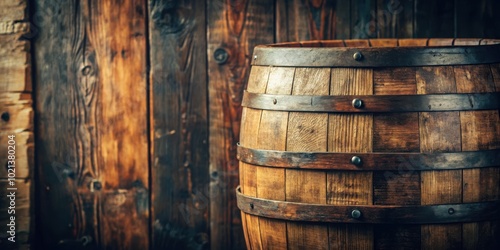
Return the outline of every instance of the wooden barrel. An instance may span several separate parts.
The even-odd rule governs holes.
[[[254,51],[250,75],[242,103],[243,108],[238,157],[240,161],[240,186],[237,190],[238,207],[241,211],[247,249],[500,249],[500,121],[499,117],[500,95],[500,40],[464,39],[385,39],[373,40],[318,41],[257,46]]]

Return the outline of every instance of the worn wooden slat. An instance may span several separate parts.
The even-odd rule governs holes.
[[[415,39],[400,39],[398,40],[399,46],[405,47],[418,46],[426,46],[428,42],[428,39],[424,38],[419,38]]]
[[[283,0],[276,0],[276,42],[323,39],[349,39],[351,34],[350,21],[351,10],[349,1],[344,1],[336,0],[332,1],[320,0],[311,0],[303,1],[295,0],[291,1]]]
[[[372,152],[373,128],[373,116],[369,114],[329,114],[328,131],[328,151],[333,152]],[[373,200],[372,180],[373,174],[369,172],[354,173],[352,172],[329,172],[327,175],[327,204],[336,204],[340,205],[351,204],[372,204]],[[373,94],[373,71],[370,69],[360,69],[332,68],[331,75],[330,95]],[[331,249],[336,249],[350,247],[361,249],[373,249],[373,226],[369,225],[329,225],[329,245]]]
[[[0,222],[2,230],[0,232],[0,249],[30,249],[35,230],[34,199],[32,183],[34,179],[34,132],[31,68],[31,42],[22,39],[28,30],[28,1],[24,0],[11,1],[0,0],[0,144],[0,205]]]
[[[430,38],[428,42],[428,46],[449,46],[453,45],[455,39],[451,38]]]
[[[37,166],[40,180],[37,188],[40,201],[41,246],[45,248],[59,248],[85,237],[93,239],[88,243],[90,247],[121,248],[127,247],[145,249],[149,247],[149,173],[144,166],[148,165],[148,150],[146,57],[146,7],[144,2],[99,1],[69,2],[35,1],[35,12],[40,18],[39,36],[36,42],[36,77],[37,81],[36,104],[38,135],[37,148],[39,155]]]
[[[151,0],[149,6],[150,72],[150,112],[152,146],[151,150],[152,210],[151,219],[154,223],[151,229],[153,234],[152,241],[153,249],[163,249],[174,245],[180,248],[193,247],[203,248],[209,246],[209,223],[208,218],[209,204],[208,142],[207,86],[205,2],[191,1],[184,1],[174,4]]]
[[[285,150],[287,142],[288,112],[262,111],[262,116],[260,120],[258,138],[257,148],[280,150]],[[259,167],[257,170],[257,179],[258,181],[257,194],[258,198],[285,200],[286,194],[286,189],[285,170],[266,167]],[[285,222],[281,221],[264,218],[260,218],[259,223],[263,249],[279,246],[286,250],[287,247],[287,231]],[[295,73],[295,68],[286,68],[278,67],[272,69],[269,75],[269,79],[265,93],[286,94],[291,94],[293,81]]]
[[[373,143],[373,152],[419,152],[418,127],[418,115],[415,113],[402,113],[400,114],[380,114],[374,115],[373,128],[374,132]],[[373,204],[386,205],[411,205],[420,204],[420,172],[411,170],[413,162],[403,161],[399,163],[397,171],[392,171],[376,172],[373,174],[374,196]],[[386,95],[390,94],[399,95],[403,95],[416,94],[415,68],[383,68],[374,70],[374,93],[377,95]],[[399,249],[403,248],[416,249],[420,249],[420,227],[401,225],[396,226],[388,225],[379,225],[374,228],[375,234],[375,249]]]
[[[397,47],[398,45],[398,40],[396,39],[369,39],[371,47]]]
[[[309,113],[290,112],[288,122],[288,130],[286,138],[286,151],[327,151],[327,132],[328,114],[324,113],[315,114]],[[326,204],[326,173],[322,172],[303,170],[291,170],[287,169],[285,174],[286,176],[286,200],[290,201],[321,204]],[[330,86],[330,68],[297,68],[294,76],[292,95],[328,95]],[[289,222],[287,226],[288,244],[290,248],[308,249],[313,248],[328,249],[325,240],[328,236],[328,232],[327,227],[320,225]]]
[[[376,10],[376,1],[366,0],[350,0],[350,10],[351,14],[350,29],[351,37],[352,39],[369,38],[377,37]]]
[[[459,133],[460,129],[459,118],[458,112],[446,112],[434,113],[422,112],[420,115],[420,148],[421,152],[452,152],[461,150]],[[435,204],[458,203],[462,201],[462,190],[461,186],[462,178],[462,170],[452,170],[450,171],[425,171],[421,173],[421,205]],[[452,93],[456,93],[456,86],[454,80],[452,67],[424,67],[417,70],[417,94]],[[455,249],[460,246],[462,237],[460,224],[452,225],[422,225],[422,248]]]
[[[211,222],[210,235],[211,249],[237,249],[245,247],[241,226],[240,213],[236,205],[235,189],[238,183],[237,171],[238,167],[236,156],[236,143],[240,129],[241,109],[240,104],[243,91],[249,72],[249,59],[254,46],[258,44],[268,44],[274,41],[274,25],[268,25],[274,23],[274,6],[263,0],[232,2],[219,0],[207,2],[207,48],[209,82],[209,146],[210,162],[209,173],[218,173],[219,178],[212,178],[210,185],[210,218]],[[219,60],[219,65],[213,56],[217,48],[224,49],[228,54],[228,59],[225,63]]]
[[[244,108],[242,115],[242,123],[239,143],[257,148],[258,146],[258,137],[262,112],[261,110]],[[246,232],[245,238],[247,247],[251,249],[261,249],[262,245],[260,233],[259,218],[252,215],[242,213],[242,221],[244,229]],[[245,194],[257,197],[257,167],[246,163],[240,162],[240,183],[242,190]],[[249,77],[249,84],[247,90],[257,93],[265,93],[269,77],[270,69],[269,67],[257,67],[252,67]]]
[[[288,1],[278,0],[276,6],[277,24],[285,24],[283,25],[277,25],[276,38],[277,42],[310,40],[331,39],[334,37],[335,20],[334,3],[335,2],[323,0],[309,0],[305,1],[295,0]]]
[[[19,34],[0,35],[0,75],[0,115],[0,166],[5,166],[0,169],[0,178],[6,178],[7,155],[8,151],[7,147],[8,135],[15,135],[16,145],[15,151],[16,163],[16,178],[29,178],[30,170],[34,165],[29,165],[33,159],[33,121],[31,72],[30,45],[29,41],[20,41],[19,38],[23,35]]]
[[[454,37],[455,32],[455,0],[443,0],[439,1],[429,0],[415,0],[415,17],[414,37],[422,38],[433,37]],[[463,29],[462,26],[456,26],[460,29]]]
[[[461,137],[462,141],[461,145],[463,151],[470,151],[500,148],[500,122],[498,110],[493,111],[460,112]],[[463,170],[463,202],[474,202],[496,200],[500,199],[500,172],[498,167],[494,168]],[[495,85],[496,79],[492,73],[496,65],[477,65],[475,66],[464,66],[460,67],[456,66],[454,71],[457,84],[457,92],[490,92],[497,91]],[[464,224],[462,233],[463,237],[462,244],[463,249],[495,249],[499,247],[498,237],[500,236],[500,222],[496,221],[487,221],[489,222],[469,223]]]
[[[399,1],[387,0],[377,0],[377,10],[376,14],[377,32],[377,37],[386,38],[409,38],[413,36],[414,6],[414,0],[403,0]]]

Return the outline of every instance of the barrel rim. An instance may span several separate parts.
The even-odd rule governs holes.
[[[500,44],[465,45],[445,46],[430,46],[426,47],[420,46],[396,47],[277,47],[272,44],[267,45],[260,45],[255,47],[251,64],[255,66],[310,67],[397,67],[430,66],[467,65],[498,63],[500,62]]]

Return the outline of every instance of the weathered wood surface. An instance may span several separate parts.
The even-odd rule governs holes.
[[[170,2],[151,0],[149,4],[149,29],[150,81],[149,93],[151,137],[151,201],[152,249],[163,249],[173,247],[183,249],[205,249],[209,247],[209,181],[207,92],[206,37],[205,4],[203,1],[190,1]]]
[[[451,0],[441,1],[419,0],[370,0],[332,1],[321,0],[231,1],[129,1],[57,1],[33,0],[33,23],[11,21],[15,16],[26,15],[26,1],[0,1],[0,37],[7,37],[19,32],[26,32],[30,26],[41,36],[35,47],[37,91],[37,134],[40,178],[37,194],[40,198],[39,210],[43,216],[53,216],[52,209],[59,211],[55,227],[46,225],[48,219],[40,219],[44,224],[39,228],[44,244],[55,244],[62,238],[68,244],[92,235],[92,241],[87,247],[103,244],[118,247],[129,242],[104,242],[102,238],[107,231],[137,236],[138,245],[160,248],[174,242],[181,244],[189,241],[188,247],[241,248],[244,244],[239,213],[235,203],[234,188],[238,182],[235,144],[238,140],[241,96],[248,77],[251,52],[255,45],[294,40],[380,37],[499,37],[498,0]],[[22,115],[10,117],[9,123],[28,127],[30,96],[23,93],[4,95],[0,84],[0,103],[13,103],[7,108]],[[20,150],[19,154],[33,155],[33,136],[28,133],[19,140],[28,144],[27,150]],[[229,55],[227,62],[218,65],[214,56],[216,48],[225,48]],[[116,223],[133,221],[135,215],[139,220],[137,232],[131,232]],[[4,76],[29,77],[29,72],[18,70],[0,73],[4,81]],[[104,188],[90,193],[88,185],[94,179],[100,181]],[[253,219],[264,230],[273,230],[274,222]],[[1,46],[2,56],[6,47],[28,52],[30,46]],[[137,214],[122,220],[118,214],[129,209]],[[398,188],[396,184],[382,183],[377,188],[391,190]],[[7,85],[16,91],[29,91],[31,86]],[[254,190],[263,196],[282,195],[268,190]],[[116,206],[121,203],[120,208],[99,212],[98,206]],[[20,176],[29,176],[28,167],[19,169]],[[404,135],[405,126],[400,124],[395,129]],[[409,140],[408,149],[417,145],[415,140]],[[266,175],[265,171],[255,171],[254,175]],[[378,138],[391,135],[380,132]],[[389,196],[377,202],[389,202]],[[141,205],[134,209],[132,200]],[[365,46],[360,41],[349,43]],[[417,176],[408,176],[414,183]],[[395,41],[385,41],[384,47]],[[443,42],[430,40],[429,44]],[[0,151],[0,164],[4,157]],[[400,202],[416,202],[410,199]]]
[[[43,229],[39,231],[40,247],[49,249],[67,247],[75,244],[92,248],[99,247],[111,249],[149,249],[149,173],[147,100],[146,15],[147,7],[143,1],[41,1],[34,2],[35,18],[39,33],[35,43],[36,79],[37,146],[38,158],[37,166],[38,178],[37,190],[39,215],[38,220]]]
[[[418,113],[402,113],[400,114],[380,114],[374,115],[374,129],[373,152],[419,152],[418,117]],[[408,169],[409,162],[401,161],[398,165],[398,171],[382,171],[373,173],[374,204],[381,205],[416,205],[420,204],[420,171],[412,171]],[[407,95],[416,94],[415,68],[383,68],[374,70],[374,95],[386,95],[390,94]],[[388,225],[376,225],[374,229],[375,249],[420,249],[420,227],[416,226],[400,225],[396,226]]]
[[[29,31],[27,0],[11,1],[1,0],[0,5],[0,143],[0,229],[0,249],[30,249],[34,232],[34,200],[32,187],[34,172],[34,147],[31,68],[30,41],[23,39]],[[11,216],[15,216],[15,237],[9,233],[11,221]],[[12,155],[7,152],[14,149],[14,167],[9,167]],[[9,136],[14,136],[15,145],[8,143]],[[7,195],[11,195],[14,191],[15,204]],[[8,190],[8,188],[15,188],[15,190]]]
[[[243,248],[245,243],[242,233],[240,213],[236,206],[235,189],[238,184],[238,162],[236,158],[236,144],[240,129],[241,109],[240,105],[243,91],[249,72],[249,63],[253,48],[258,44],[272,43],[274,39],[274,26],[270,25],[274,20],[274,7],[264,0],[224,1],[207,1],[208,62],[209,110],[210,137],[209,141],[210,165],[209,170],[211,177],[210,187],[211,249],[232,249]],[[225,63],[218,57],[214,59],[214,53],[218,48],[223,49],[229,56]]]

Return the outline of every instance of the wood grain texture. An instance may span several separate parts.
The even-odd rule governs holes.
[[[152,148],[151,146],[152,208],[151,221],[155,223],[151,229],[153,233],[152,243],[154,249],[164,249],[174,245],[179,248],[207,248],[209,244],[209,185],[210,177],[209,173],[208,138],[207,82],[205,2],[195,1],[184,1],[172,3],[152,0],[149,3],[149,41],[151,71],[150,76],[150,116]],[[213,178],[223,178],[214,173]]]
[[[413,36],[414,16],[414,0],[400,0],[396,1],[392,0],[377,0],[377,10],[376,14],[377,32],[377,37],[388,38],[409,38]]]
[[[250,57],[253,47],[259,44],[265,44],[272,43],[274,38],[274,25],[270,25],[274,20],[274,7],[264,0],[230,1],[219,0],[207,2],[208,73],[210,77],[208,81],[209,111],[209,135],[210,173],[218,173],[219,178],[211,179],[210,188],[210,212],[211,224],[210,233],[212,249],[236,249],[243,248],[245,243],[243,238],[241,225],[240,212],[236,205],[235,189],[238,182],[238,165],[236,157],[236,144],[240,129],[241,109],[240,105],[243,91],[249,72]],[[228,60],[223,64],[217,64],[214,58],[214,51],[219,48],[226,50],[229,56]]]
[[[240,139],[240,144],[255,148],[259,147],[258,137],[262,112],[261,110],[243,108],[242,115]],[[249,214],[242,213],[242,218],[243,228],[246,233],[245,237],[247,249],[262,249],[260,218]],[[240,167],[239,171],[240,177],[240,182],[242,190],[245,194],[257,197],[257,187],[258,183],[257,178],[257,167],[246,163],[240,162]],[[251,69],[248,81],[249,82],[247,90],[254,93],[265,93],[270,73],[270,67],[262,67],[256,66]],[[264,224],[262,228],[266,228]],[[261,189],[259,185],[259,190]]]
[[[273,150],[286,150],[287,138],[287,131],[289,115],[288,112],[262,111],[262,116],[259,125],[259,131],[257,135],[258,144],[257,148]],[[285,200],[286,194],[286,189],[285,170],[260,166],[257,170],[257,179],[258,183],[257,192],[257,197],[266,199]],[[287,227],[286,222],[282,221],[264,218],[259,218],[260,233],[260,237],[262,241],[262,249],[277,248],[287,249],[288,245],[287,238]],[[296,71],[295,68],[273,67],[270,72],[265,93],[272,94],[291,94],[294,77]]]
[[[290,112],[288,120],[288,126],[286,146],[287,151],[305,151],[316,152],[327,151],[328,125],[328,114],[324,113],[310,113]],[[297,170],[286,169],[286,200],[289,201],[320,204],[326,204],[326,173],[319,171]],[[328,237],[328,229],[325,225],[288,222],[287,224],[288,244],[290,249],[310,249],[314,248],[323,249],[329,249],[324,240]],[[294,76],[292,95],[328,95],[330,87],[330,68],[297,68]]]
[[[443,112],[435,113],[421,112],[419,121],[420,130],[420,148],[421,152],[453,152],[461,150],[459,133],[460,129],[459,118],[457,112]],[[421,205],[434,204],[459,203],[462,201],[462,170],[453,170],[451,171],[425,171],[421,173]],[[417,94],[456,93],[456,87],[454,75],[452,67],[424,67],[417,70]],[[454,224],[450,225],[423,225],[421,230],[422,236],[422,248],[426,249],[430,247],[442,249],[455,249],[460,247],[462,237],[460,224]]]
[[[16,135],[16,144],[15,154],[16,160],[16,178],[30,178],[30,171],[33,167],[33,149],[34,145],[33,130],[32,88],[31,73],[30,42],[19,40],[23,33],[0,35],[0,73],[2,76],[0,79],[0,114],[2,117],[0,120],[0,164],[0,178],[7,178],[7,147],[8,135]]]
[[[500,148],[500,117],[497,110],[493,111],[460,112],[461,138],[462,151],[473,151]],[[475,202],[497,200],[500,198],[500,172],[498,167],[493,168],[463,170],[463,202]],[[461,93],[480,92],[489,92],[498,91],[495,86],[496,80],[493,73],[495,65],[478,65],[474,66],[456,66],[454,69],[455,76],[457,83],[457,92]],[[487,221],[489,222],[468,223],[464,224],[462,230],[463,239],[462,244],[463,249],[495,249],[499,247],[498,237],[500,236],[499,221]]]
[[[0,222],[2,230],[0,232],[0,249],[29,249],[33,242],[34,230],[34,192],[32,184],[34,179],[34,132],[31,68],[31,42],[22,39],[29,32],[27,0],[12,1],[0,0],[0,110],[0,205]],[[10,234],[13,222],[15,235]]]
[[[374,132],[373,143],[373,152],[419,152],[418,114],[414,113],[393,113],[391,114],[378,114],[374,115],[373,128]],[[398,165],[398,171],[386,171],[373,173],[374,204],[383,205],[415,205],[420,204],[420,173],[412,169],[413,162],[405,161],[401,161],[393,163]],[[374,91],[375,95],[405,95],[416,94],[415,68],[382,68],[380,69],[374,69]],[[375,237],[375,249],[420,249],[420,227],[403,225],[378,225],[374,227]],[[397,41],[401,45],[401,39]]]
[[[373,128],[373,116],[369,114],[329,114],[328,131],[328,151],[333,152],[372,152]],[[372,204],[373,200],[372,180],[374,175],[370,172],[361,172],[357,173],[349,172],[329,172],[327,175],[327,204],[336,204],[340,205],[351,204]],[[369,69],[332,68],[331,72],[330,95],[352,95],[356,94],[365,95],[373,94],[373,70]],[[349,225],[333,224],[329,226],[329,245],[331,249],[343,249],[352,247],[356,249],[373,249],[373,226],[369,225]]]
[[[146,59],[146,7],[144,2],[132,1],[89,1],[85,2],[65,1],[35,1],[35,11],[40,27],[35,46],[37,88],[36,92],[37,132],[38,169],[39,179],[37,190],[39,201],[41,246],[45,248],[66,247],[85,238],[91,239],[87,247],[99,246],[112,249],[127,248],[149,248],[149,191],[148,148]]]
[[[439,1],[429,0],[415,0],[415,17],[414,37],[420,38],[435,37],[455,37],[455,10],[456,12],[455,0],[443,0]],[[463,25],[456,28],[462,29]]]
[[[345,12],[346,4],[348,8],[348,2],[346,1],[342,4],[337,1],[315,0],[308,0],[304,1],[300,0],[277,0],[276,3],[276,38],[277,42],[312,40],[324,40],[336,37],[337,17],[342,21],[346,20],[336,7],[345,8],[341,10]]]

